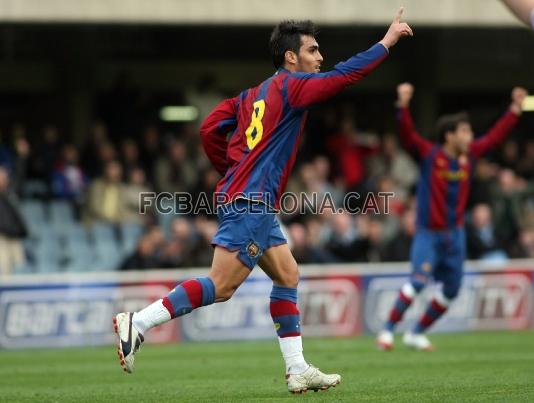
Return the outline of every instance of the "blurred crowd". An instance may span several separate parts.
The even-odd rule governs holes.
[[[154,211],[139,215],[139,193],[147,191],[164,192],[190,192],[194,197],[203,192],[212,194],[219,177],[208,161],[199,142],[198,122],[179,124],[172,132],[151,124],[130,136],[111,135],[105,122],[95,122],[82,145],[74,144],[54,125],[45,126],[38,135],[30,135],[21,123],[0,135],[0,272],[7,272],[26,258],[28,246],[24,242],[32,228],[17,207],[26,200],[64,200],[72,206],[77,221],[88,226],[98,223],[116,225],[131,223],[144,228],[133,250],[117,264],[122,269],[172,268],[210,265],[212,253],[210,242],[217,229],[216,216],[160,215]],[[379,204],[379,211],[365,214],[333,213],[328,209],[322,214],[281,214],[280,220],[296,259],[300,263],[408,261],[410,246],[415,230],[415,187],[419,172],[417,164],[399,143],[395,133],[361,132],[350,113],[340,113],[334,120],[319,111],[314,116],[315,124],[310,125],[287,190],[296,193],[331,195],[337,206],[343,207],[343,199],[347,192],[359,192],[363,197],[356,204],[361,203],[368,193],[392,192],[396,195],[389,201],[389,214],[384,214],[384,206]],[[477,162],[466,223],[469,258],[491,260],[534,257],[534,138],[523,136],[521,141],[511,138],[492,154]]]

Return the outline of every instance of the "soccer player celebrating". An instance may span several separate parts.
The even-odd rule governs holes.
[[[319,73],[323,58],[315,38],[316,30],[311,21],[283,21],[274,28],[270,40],[270,49],[276,73],[257,86],[244,91],[234,98],[225,100],[214,109],[201,126],[201,138],[208,157],[223,176],[217,186],[217,192],[225,196],[218,204],[219,229],[212,242],[215,248],[211,269],[206,277],[184,281],[166,296],[137,313],[120,313],[113,320],[119,339],[118,351],[122,368],[129,373],[134,369],[134,357],[149,329],[203,306],[228,300],[258,263],[274,283],[270,297],[270,309],[286,366],[286,380],[289,391],[295,393],[325,389],[337,385],[342,378],[336,374],[327,375],[305,361],[302,347],[299,312],[297,305],[298,268],[280,228],[275,214],[294,162],[309,107],[331,97],[368,74],[387,57],[389,49],[403,36],[412,36],[412,31],[408,24],[401,22],[401,8],[382,40],[368,49],[335,66],[331,71]]]
[[[418,294],[432,278],[442,283],[443,287],[434,297],[413,330],[405,333],[403,341],[407,346],[420,350],[430,351],[434,349],[425,334],[432,324],[446,312],[452,300],[458,295],[463,274],[463,264],[465,257],[464,213],[469,191],[472,170],[476,159],[501,142],[515,126],[522,111],[522,104],[527,94],[524,88],[514,88],[511,95],[512,101],[508,110],[485,135],[473,141],[473,134],[467,115],[463,113],[443,116],[438,121],[437,125],[440,144],[434,144],[419,135],[414,128],[409,108],[414,89],[411,84],[405,83],[397,87],[398,96],[397,101],[400,136],[404,144],[420,160],[421,174],[417,190],[417,229],[411,249],[412,274],[410,280],[402,287],[383,330],[377,335],[377,346],[387,351],[393,347],[393,332],[395,327]]]

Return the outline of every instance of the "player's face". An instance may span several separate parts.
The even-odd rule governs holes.
[[[470,124],[466,122],[458,124],[456,131],[454,132],[455,144],[456,148],[459,153],[468,153],[469,147],[473,140],[473,132]]]
[[[297,59],[296,68],[298,72],[316,73],[320,72],[320,69],[323,58],[319,50],[319,46],[317,42],[314,37],[306,35],[301,35],[301,45]]]

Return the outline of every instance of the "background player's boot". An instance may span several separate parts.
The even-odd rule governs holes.
[[[383,330],[378,333],[376,340],[376,343],[377,347],[381,350],[387,351],[392,349],[394,344],[394,337],[393,332],[387,330]]]
[[[337,374],[324,374],[317,368],[310,364],[307,370],[300,374],[286,374],[286,380],[289,392],[299,394],[304,393],[308,390],[312,390],[316,391],[321,390],[325,390],[331,387],[334,387],[339,384],[341,380],[341,376]]]
[[[118,335],[118,343],[117,347],[119,359],[122,367],[125,372],[132,373],[134,368],[134,357],[144,340],[143,335],[133,326],[132,321],[133,313],[127,312],[125,313],[120,313],[113,318],[114,329],[116,334]]]
[[[428,339],[425,334],[421,333],[406,332],[403,337],[403,342],[406,346],[422,351],[434,351],[435,349],[434,347]]]

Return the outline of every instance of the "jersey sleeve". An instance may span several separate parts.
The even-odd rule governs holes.
[[[519,119],[518,115],[509,110],[492,126],[492,127],[486,134],[473,142],[470,147],[470,151],[473,156],[477,158],[481,156],[502,142],[515,126]]]
[[[237,125],[237,119],[238,97],[227,99],[218,104],[210,114],[206,118],[203,122],[200,128],[200,136],[205,152],[215,168],[221,175],[225,174],[228,168],[227,151],[228,142],[227,137],[228,133],[236,129]]]
[[[433,143],[430,141],[424,138],[416,131],[409,108],[399,108],[397,111],[397,117],[398,121],[400,138],[406,149],[418,157],[424,157],[429,154],[433,147]]]
[[[287,76],[287,95],[289,105],[294,108],[305,108],[317,103],[324,101],[338,93],[347,86],[360,80],[377,67],[388,55],[388,51],[382,44],[378,43],[369,49],[354,56],[344,62],[336,64],[333,70],[323,73],[292,73]]]

